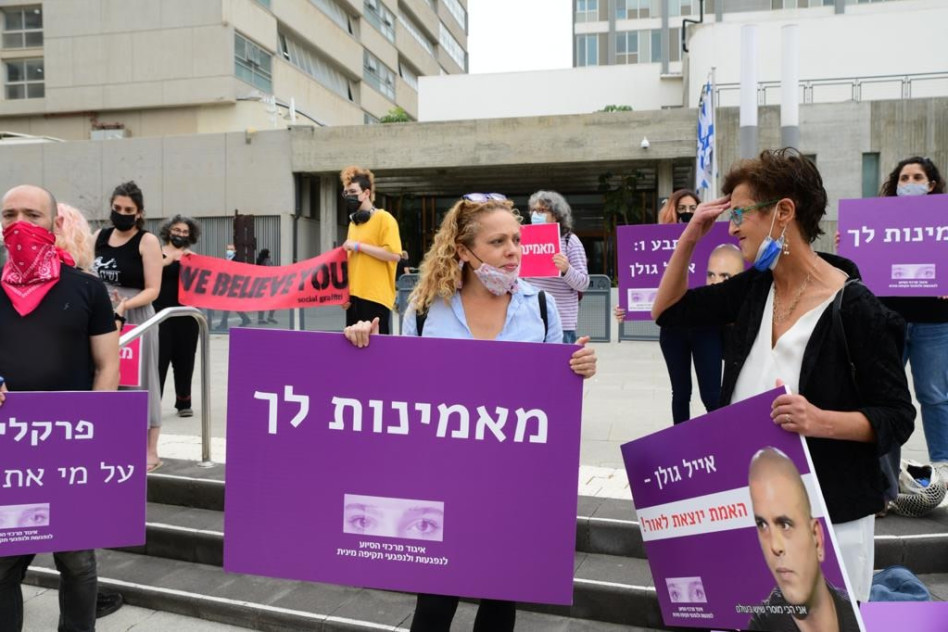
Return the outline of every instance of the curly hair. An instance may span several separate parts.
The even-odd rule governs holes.
[[[896,196],[897,192],[898,184],[902,169],[909,164],[917,164],[921,166],[925,173],[930,183],[934,185],[928,194],[943,194],[946,190],[946,184],[935,164],[929,158],[918,156],[914,156],[903,160],[898,163],[883,185],[880,192],[880,196]]]
[[[129,181],[119,185],[114,189],[110,198],[110,205],[114,202],[115,198],[119,196],[129,197],[136,206],[140,214],[136,220],[136,227],[140,230],[144,229],[144,210],[143,194],[141,190],[134,181]]]
[[[679,189],[673,193],[663,206],[658,215],[658,223],[665,224],[678,223],[679,220],[677,212],[677,207],[680,200],[685,197],[692,197],[699,205],[701,202],[700,197],[691,190],[683,189]]]
[[[457,245],[462,244],[470,249],[480,229],[480,218],[487,213],[499,210],[504,210],[514,215],[519,222],[520,216],[510,200],[489,200],[480,204],[461,198],[446,214],[429,250],[421,263],[419,280],[409,299],[410,304],[420,313],[426,312],[437,296],[448,302],[462,283],[462,270],[458,254]]]
[[[551,212],[560,227],[561,234],[565,235],[572,232],[573,226],[572,210],[569,204],[563,196],[555,191],[539,190],[531,195],[528,202],[528,206],[532,212],[538,207]]]
[[[791,146],[776,150],[765,150],[755,159],[744,160],[736,164],[725,177],[721,192],[728,196],[741,184],[745,184],[756,201],[789,199],[795,203],[796,221],[802,237],[812,244],[823,231],[819,224],[826,212],[827,197],[822,178],[815,164]],[[770,213],[768,209],[760,209],[761,214]]]
[[[176,224],[183,223],[187,225],[189,230],[188,240],[190,245],[196,244],[200,237],[201,231],[200,225],[192,218],[177,214],[162,224],[159,230],[159,237],[163,243],[170,243],[170,229]]]
[[[57,203],[57,216],[63,219],[54,231],[56,238],[56,245],[65,250],[74,258],[77,268],[87,271],[91,270],[91,266],[94,258],[94,243],[91,230],[87,220],[83,212],[76,208],[63,203]]]
[[[351,183],[356,183],[364,190],[371,190],[370,198],[373,203],[375,200],[375,177],[372,171],[358,166],[353,165],[344,168],[340,174],[340,179],[343,187],[347,187]]]

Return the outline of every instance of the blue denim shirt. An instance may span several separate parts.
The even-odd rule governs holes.
[[[507,310],[504,327],[495,339],[499,341],[534,342],[562,342],[562,327],[554,298],[546,292],[548,328],[545,332],[539,308],[538,289],[521,279],[519,283],[519,291],[513,294]],[[423,337],[463,339],[474,339],[468,326],[459,293],[454,293],[449,305],[439,298],[435,299],[430,307],[423,328]],[[409,307],[405,314],[402,327],[402,336],[418,336],[414,307]]]

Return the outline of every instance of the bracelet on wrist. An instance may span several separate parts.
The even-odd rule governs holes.
[[[361,245],[359,242],[355,242],[353,246],[354,251],[356,252],[360,252],[361,250]]]
[[[114,312],[114,320],[117,321],[123,326],[125,325],[127,320],[126,317],[121,315],[116,312]]]

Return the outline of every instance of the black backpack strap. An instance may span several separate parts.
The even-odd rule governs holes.
[[[540,314],[544,327],[545,334],[549,333],[547,306],[545,291],[541,290],[538,293],[538,297]]]
[[[428,314],[427,311],[421,312],[417,311],[415,315],[415,319],[417,335],[419,337],[421,337],[423,332],[425,322]]]

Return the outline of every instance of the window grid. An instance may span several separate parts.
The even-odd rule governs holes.
[[[382,33],[382,35],[392,43],[395,43],[395,16],[387,7],[378,0],[364,0],[364,11],[366,20]]]
[[[310,0],[310,2],[325,14],[342,29],[350,34],[353,32],[349,19],[349,14],[334,0]]]
[[[279,37],[280,53],[283,58],[330,90],[345,99],[353,102],[353,95],[348,79],[326,59],[316,51],[306,46],[291,36],[280,32]]]
[[[448,10],[457,21],[462,28],[466,30],[467,26],[467,12],[458,0],[443,0],[444,3]]]
[[[404,13],[400,13],[398,17],[399,21],[418,43],[428,52],[433,56],[435,53],[435,44],[421,32],[420,28],[408,17]]]
[[[390,99],[394,100],[395,96],[395,74],[376,57],[366,50],[364,52],[364,67],[363,77],[365,82]]]
[[[440,43],[442,47],[455,62],[465,71],[467,70],[465,51],[457,41],[450,33],[443,23],[440,23]]]
[[[7,100],[45,98],[44,67],[44,59],[26,59],[5,62],[6,73],[5,96]]]
[[[2,48],[7,49],[13,49],[39,47],[43,46],[43,16],[41,6],[28,6],[2,10],[3,18]]]
[[[412,70],[408,65],[403,62],[399,62],[399,73],[403,80],[416,91],[418,91],[418,80],[419,74]]]
[[[576,35],[576,67],[599,65],[598,58],[598,34]]]
[[[595,22],[599,21],[599,0],[576,0],[575,22]]]
[[[622,20],[627,19],[641,19],[650,17],[650,8],[651,0],[616,0],[616,19]]]
[[[272,93],[272,56],[266,51],[238,33],[235,33],[235,75],[240,79],[267,93]]]
[[[616,64],[634,64],[639,62],[639,31],[633,31],[631,32],[620,32],[616,34]]]

